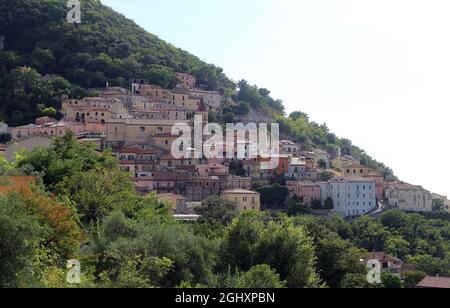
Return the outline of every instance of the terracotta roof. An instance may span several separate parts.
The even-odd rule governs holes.
[[[436,277],[426,276],[417,286],[417,288],[429,288],[446,289],[450,289],[450,278],[444,277]]]
[[[389,255],[385,252],[372,252],[370,256],[371,259],[376,259],[380,261],[381,262],[388,262],[401,263],[403,262],[399,259]]]

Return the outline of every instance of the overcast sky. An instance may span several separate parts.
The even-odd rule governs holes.
[[[450,195],[450,185],[447,179],[450,174],[450,166],[447,160],[450,148],[448,139],[450,116],[448,105],[450,98],[450,1],[444,0],[335,0],[146,0],[101,0],[106,4],[130,18],[150,32],[171,43],[223,68],[227,75],[235,80],[246,79],[253,84],[270,89],[275,97],[283,100],[288,111],[300,110],[308,113],[314,121],[327,124],[333,132],[352,141],[374,157],[390,166],[402,180],[424,187],[440,194]]]

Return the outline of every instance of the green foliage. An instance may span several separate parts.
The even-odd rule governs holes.
[[[280,281],[280,275],[276,271],[272,269],[267,265],[258,265],[253,267],[247,272],[240,276],[237,281],[237,288],[258,289],[275,289],[284,287],[284,283]]]
[[[112,157],[108,151],[101,154],[97,153],[94,149],[95,145],[86,143],[82,144],[75,140],[72,133],[68,133],[63,138],[56,138],[52,147],[48,149],[38,149],[22,156],[17,163],[18,168],[32,167],[34,171],[43,173],[44,184],[52,189],[65,178],[69,178],[80,172],[86,172],[102,167],[113,169],[117,166],[117,162]]]
[[[157,224],[146,221],[126,218],[123,213],[117,212],[110,215],[105,222],[100,236],[96,243],[93,253],[99,256],[101,262],[97,264],[97,272],[114,283],[120,280],[125,286],[130,279],[135,285],[143,287],[153,286],[174,287],[185,281],[207,284],[211,282],[214,262],[215,247],[211,242],[202,237],[193,235],[186,226],[174,224]],[[132,274],[126,274],[129,269]]]
[[[402,283],[399,277],[398,277],[386,272],[385,271],[382,275],[382,284],[383,288],[394,289],[402,288]]]
[[[287,202],[287,211],[288,215],[293,216],[304,215],[308,215],[312,214],[312,212],[308,205],[303,202],[300,198],[296,197],[294,197]]]
[[[225,232],[221,248],[221,265],[223,269],[234,269],[238,271],[248,271],[254,266],[261,264],[266,264],[277,271],[280,275],[281,279],[287,282],[286,286],[291,288],[306,287],[316,287],[320,285],[318,277],[315,271],[315,261],[314,248],[311,239],[307,236],[302,228],[296,227],[287,219],[277,223],[272,221],[264,223],[264,216],[250,212],[246,212],[232,222]]]
[[[403,274],[404,278],[403,287],[406,288],[412,288],[410,289],[416,288],[417,285],[426,277],[426,273],[418,271],[414,271],[416,272],[404,272]]]
[[[351,242],[344,240],[325,223],[319,219],[311,216],[304,216],[295,219],[295,224],[303,226],[306,232],[313,240],[315,249],[315,253],[317,257],[317,269],[321,279],[330,287],[335,288],[342,287],[357,286],[364,287],[366,278],[367,271],[364,264],[360,260],[365,258],[365,252],[354,246]]]
[[[270,186],[265,186],[257,188],[256,191],[261,194],[261,202],[264,207],[278,209],[283,209],[289,194],[289,192],[286,186],[282,186],[277,183]]]
[[[217,222],[221,224],[229,224],[239,213],[238,205],[236,203],[228,201],[216,196],[211,196],[202,202],[201,206],[195,209],[196,213],[202,216],[200,222],[210,222],[212,223]]]
[[[324,204],[323,208],[327,210],[331,210],[334,209],[334,202],[332,198],[327,198],[324,203]]]
[[[33,276],[34,264],[36,257],[36,251],[47,235],[48,230],[39,224],[38,219],[16,207],[4,198],[0,198],[0,287],[19,287],[23,281],[29,280],[30,283],[36,279]]]

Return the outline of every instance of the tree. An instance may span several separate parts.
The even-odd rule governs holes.
[[[86,172],[97,168],[104,167],[109,169],[113,169],[117,168],[117,161],[111,156],[108,150],[99,155],[95,150],[95,145],[87,143],[81,143],[75,140],[73,133],[68,132],[63,138],[56,138],[52,146],[48,149],[38,148],[31,152],[23,154],[17,163],[18,168],[29,166],[32,167],[34,171],[45,174],[43,176],[44,183],[53,191],[58,183],[62,182],[64,178],[69,178],[80,172]]]
[[[267,264],[277,271],[280,275],[281,279],[286,280],[286,286],[289,288],[315,287],[321,286],[319,277],[316,271],[316,261],[314,245],[311,237],[308,236],[302,227],[294,226],[290,220],[286,220],[279,222],[269,222],[267,226],[263,231],[257,245],[254,258],[256,264]]]
[[[240,276],[237,281],[237,288],[264,289],[275,289],[284,287],[284,283],[280,279],[280,275],[276,271],[272,269],[267,265],[258,265],[253,267],[247,272]]]
[[[188,282],[194,285],[199,284],[209,285],[212,280],[212,271],[216,249],[215,244],[202,237],[194,235],[186,225],[174,224],[162,224],[142,219],[130,219],[120,212],[114,212],[106,218],[101,228],[100,236],[96,239],[95,244],[90,252],[95,260],[99,260],[96,265],[98,276],[108,278],[104,281],[119,282],[125,286],[132,286],[145,287],[149,285],[157,287],[174,287],[179,285],[183,282]]]
[[[326,283],[328,287],[334,288],[338,288],[342,286],[350,286],[350,284],[356,284],[359,286],[365,286],[360,282],[366,280],[367,271],[365,265],[359,260],[365,258],[365,253],[353,245],[348,241],[344,240],[326,224],[322,220],[312,216],[296,217],[294,223],[303,227],[308,235],[313,239],[317,261],[316,267],[322,281]]]
[[[403,287],[405,288],[409,288],[411,289],[416,288],[417,285],[426,277],[426,273],[418,271],[413,271],[415,272],[404,272],[403,275],[405,278],[404,277]]]
[[[327,210],[332,210],[334,207],[334,202],[332,198],[329,197],[325,200],[323,208]]]
[[[402,283],[399,277],[393,276],[392,274],[385,272],[382,275],[382,284],[384,288],[391,289],[395,289],[402,288]]]
[[[232,202],[226,200],[216,196],[212,196],[203,201],[201,206],[196,208],[195,210],[198,215],[201,215],[201,219],[200,222],[216,221],[222,224],[229,224],[239,213],[238,205],[236,203]]]
[[[9,287],[32,286],[36,279],[34,278],[32,273],[37,269],[33,266],[36,260],[36,252],[48,232],[44,227],[40,225],[37,218],[29,215],[20,208],[16,208],[11,201],[0,197],[0,287],[4,288]]]
[[[81,216],[81,221],[86,224],[94,223],[97,224],[102,220],[110,213],[115,210],[121,210],[125,213],[132,214],[136,212],[135,203],[137,199],[134,186],[131,182],[126,174],[116,170],[109,170],[98,168],[90,171],[77,173],[69,177],[65,177],[63,181],[57,185],[57,192],[67,197],[72,200],[78,211]]]
[[[320,168],[325,169],[327,168],[327,163],[322,159],[320,159],[317,163]],[[322,180],[325,181],[327,180]]]
[[[275,208],[279,209],[284,207],[289,194],[288,188],[277,183],[270,186],[266,186],[257,188],[257,192],[261,193],[261,201],[262,205],[271,208]]]
[[[290,216],[304,215],[308,215],[312,214],[312,212],[308,205],[303,202],[297,197],[293,197],[295,198],[290,199],[287,204],[287,211]]]
[[[332,173],[328,172],[322,172],[320,175],[320,179],[321,181],[325,181],[325,182],[333,178],[335,176]]]
[[[391,236],[387,238],[385,245],[385,249],[387,253],[395,256],[401,259],[405,258],[409,253],[410,251],[410,243],[409,243],[400,236]]]

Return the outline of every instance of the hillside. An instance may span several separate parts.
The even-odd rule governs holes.
[[[374,160],[362,150],[346,139],[341,139],[331,132],[326,125],[320,125],[309,120],[306,114],[297,112],[285,118],[284,106],[281,101],[271,97],[269,90],[256,87],[243,80],[235,83],[224,74],[221,68],[203,62],[199,58],[169,44],[149,33],[122,15],[103,5],[97,0],[82,0],[82,24],[78,25],[69,24],[65,21],[67,10],[65,0],[0,0],[0,36],[5,37],[4,50],[0,52],[0,118],[12,126],[23,125],[42,115],[58,116],[57,112],[64,96],[81,97],[88,94],[90,88],[103,87],[108,81],[110,85],[128,87],[128,78],[135,77],[147,79],[160,86],[170,88],[175,84],[174,72],[185,72],[195,75],[199,83],[207,85],[209,89],[219,91],[232,100],[225,110],[225,119],[235,119],[252,120],[267,116],[280,122],[283,136],[292,139],[310,148],[315,147],[330,150],[340,146],[344,153],[360,159],[362,163],[380,171],[384,171],[387,176],[393,174],[390,169]],[[30,66],[33,70],[16,69],[23,66]]]

